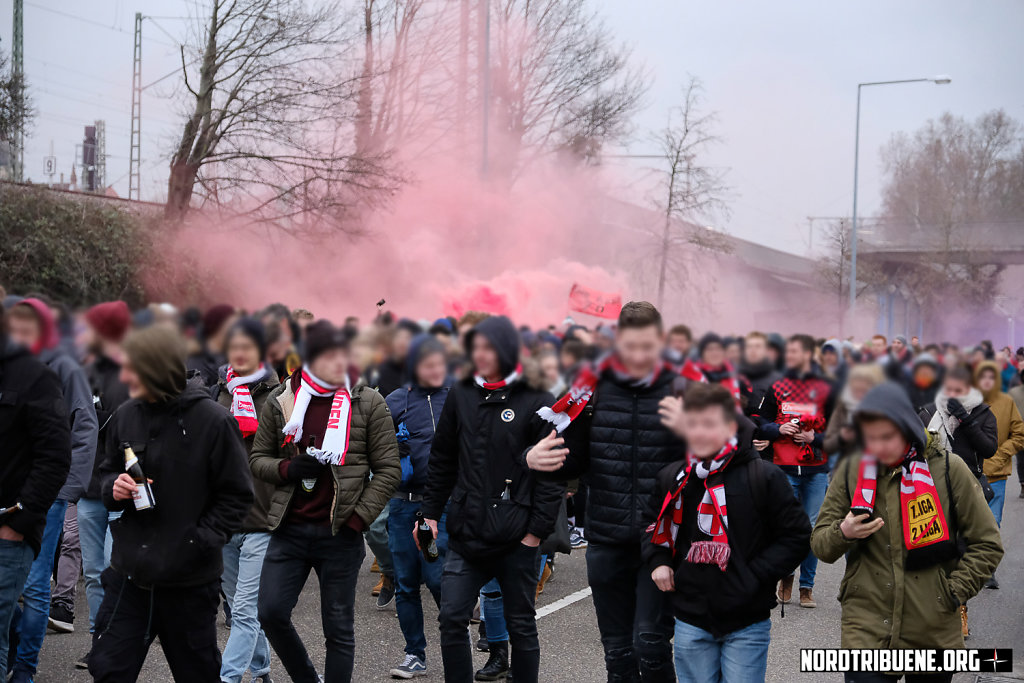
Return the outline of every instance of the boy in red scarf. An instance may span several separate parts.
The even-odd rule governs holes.
[[[957,615],[967,600],[977,594],[1004,555],[998,529],[975,477],[961,458],[951,454],[924,430],[901,386],[890,382],[875,387],[863,399],[854,417],[862,452],[840,459],[811,536],[811,548],[817,557],[828,564],[846,556],[846,570],[839,596],[842,607],[841,648],[963,648],[963,636]],[[846,673],[846,682],[877,683],[896,680],[900,673]],[[927,681],[950,681],[953,675],[930,674]]]
[[[763,461],[750,446],[750,435],[739,432],[733,396],[719,384],[697,384],[685,391],[684,413],[689,456],[664,468],[658,476],[648,517],[655,520],[648,528],[642,554],[657,587],[669,596],[675,620],[675,670],[680,681],[752,681],[765,679],[770,632],[770,610],[776,605],[773,584],[796,567],[809,550],[810,522],[779,467]]]

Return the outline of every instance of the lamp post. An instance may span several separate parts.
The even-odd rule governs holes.
[[[859,156],[859,134],[861,91],[862,87],[926,82],[930,82],[940,85],[949,84],[952,79],[948,76],[943,75],[926,78],[909,79],[873,82],[859,83],[857,91],[857,103],[855,137],[855,150],[852,221],[851,246],[851,263],[849,308],[851,321],[856,310],[857,254],[858,239],[857,226],[857,207]]]

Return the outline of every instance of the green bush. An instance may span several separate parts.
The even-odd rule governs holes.
[[[151,248],[152,241],[147,219],[115,203],[82,195],[67,195],[43,189],[0,183],[0,282],[10,294],[37,292],[74,307],[90,305],[100,301],[122,299],[134,307],[145,302],[145,293],[141,284],[140,272]]]

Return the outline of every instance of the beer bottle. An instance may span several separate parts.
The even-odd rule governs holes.
[[[510,488],[512,481],[511,479],[505,479],[505,487],[503,492],[501,496],[501,501],[511,501],[511,493]]]
[[[149,482],[143,472],[137,457],[129,443],[124,442],[122,446],[124,453],[126,473],[134,480],[137,490],[133,498],[135,509],[141,511],[150,509],[155,506],[155,499]]]
[[[316,484],[317,478],[303,478],[300,483],[303,490],[307,493],[312,492]],[[307,454],[314,458],[317,451],[315,446],[316,440],[315,435],[310,435],[308,445],[306,451]]]
[[[417,524],[417,534],[421,551],[425,559],[429,563],[435,562],[439,558],[439,554],[435,538],[431,529],[424,517],[422,511],[416,512]]]

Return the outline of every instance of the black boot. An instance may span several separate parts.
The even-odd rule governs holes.
[[[480,621],[478,629],[478,640],[476,644],[476,649],[481,652],[489,652],[489,643],[487,639],[485,621]]]
[[[475,681],[500,681],[505,680],[509,671],[509,645],[507,641],[500,643],[491,643],[489,651],[490,654],[488,660],[482,669],[476,672],[475,677]]]

